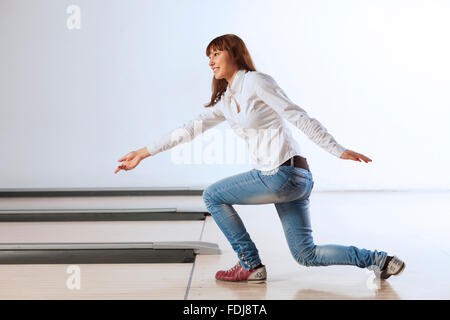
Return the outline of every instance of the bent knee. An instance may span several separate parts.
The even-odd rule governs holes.
[[[302,251],[294,257],[297,262],[302,265],[307,267],[316,265],[315,256],[316,258],[314,246],[310,248]]]
[[[214,197],[214,193],[211,187],[208,187],[203,191],[202,196],[203,201],[207,207],[212,204],[212,203],[216,201]]]
[[[297,262],[301,265],[308,267],[310,266],[314,266],[315,264],[313,260],[314,259],[306,258],[300,258],[296,260],[298,261]]]

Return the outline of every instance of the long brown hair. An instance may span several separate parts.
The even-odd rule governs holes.
[[[214,39],[209,43],[206,49],[206,55],[209,57],[210,52],[216,49],[222,51],[227,50],[231,57],[238,70],[257,71],[253,63],[252,59],[244,42],[241,38],[233,34],[225,34]],[[213,75],[212,84],[212,94],[210,102],[205,107],[209,107],[213,106],[220,101],[220,99],[226,90],[228,83],[225,79],[216,79]]]

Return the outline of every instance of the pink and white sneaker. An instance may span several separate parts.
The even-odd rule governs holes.
[[[217,280],[233,282],[242,282],[261,283],[265,282],[267,277],[265,265],[255,268],[251,270],[247,270],[240,264],[239,260],[235,266],[228,270],[221,270],[216,273],[215,277]]]

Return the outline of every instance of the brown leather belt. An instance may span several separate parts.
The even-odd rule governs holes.
[[[310,171],[309,168],[306,158],[297,155],[292,158],[289,159],[280,166],[292,166],[291,161],[293,158],[293,163],[294,167],[297,167],[305,169],[309,171]]]

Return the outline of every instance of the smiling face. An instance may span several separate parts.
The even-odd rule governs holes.
[[[213,70],[216,79],[225,79],[229,82],[229,81],[237,70],[236,66],[233,62],[231,57],[228,51],[224,50],[212,49],[209,55],[210,62],[209,63],[210,68]]]

